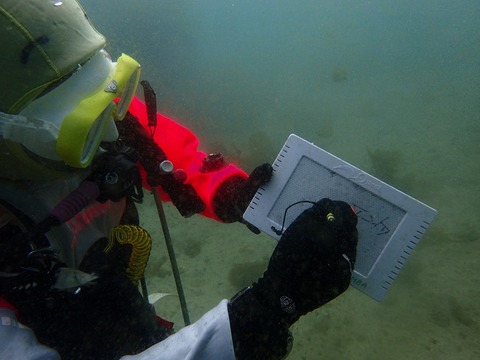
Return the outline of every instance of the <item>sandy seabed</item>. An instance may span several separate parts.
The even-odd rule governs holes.
[[[444,1],[309,1],[299,2],[221,1],[137,1],[119,0],[115,3],[84,0],[91,18],[101,32],[109,38],[108,51],[129,53],[142,63],[143,78],[150,80],[159,95],[158,106],[161,111],[191,128],[199,137],[204,151],[220,151],[247,170],[265,161],[272,161],[290,133],[295,133],[438,210],[437,217],[411,256],[383,302],[379,303],[353,289],[302,319],[293,326],[295,341],[289,360],[406,360],[410,359],[463,360],[480,360],[480,308],[477,303],[480,298],[480,232],[478,204],[480,189],[480,103],[478,22],[479,2],[474,0]],[[165,208],[182,278],[191,319],[195,320],[225,297],[229,298],[261,275],[276,242],[265,235],[254,235],[241,224],[224,225],[198,216],[183,220],[169,203]],[[140,208],[142,225],[153,235],[155,246],[146,272],[150,292],[177,293],[152,196],[148,196]],[[177,295],[162,298],[156,305],[158,313],[175,322],[178,330],[183,323]]]

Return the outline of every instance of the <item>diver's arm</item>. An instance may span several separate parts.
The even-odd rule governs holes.
[[[208,155],[198,150],[199,140],[191,131],[178,123],[161,114],[157,113],[157,121],[156,130],[152,138],[148,127],[148,118],[145,104],[138,99],[134,98],[128,112],[134,116],[144,129],[141,142],[136,138],[132,139],[138,142],[137,148],[142,147],[143,154],[139,155],[145,159],[151,156],[154,164],[148,164],[144,167],[147,172],[152,172],[147,167],[154,167],[163,159],[167,159],[173,163],[175,170],[180,170],[184,172],[184,183],[192,187],[205,206],[201,214],[219,221],[226,222],[241,221],[241,215],[245,209],[256,190],[270,179],[272,171],[270,165],[265,164],[260,167],[263,171],[254,171],[255,177],[249,176],[237,166],[225,162],[219,153]],[[144,172],[143,177],[144,186],[148,187],[148,178]],[[158,150],[151,146],[152,139]],[[131,130],[126,133],[131,134]]]
[[[322,199],[298,216],[283,234],[272,255],[267,269],[261,278],[250,287],[242,291],[231,300],[228,307],[235,353],[238,360],[276,360],[284,358],[288,354],[291,337],[288,329],[301,317],[334,299],[345,291],[349,286],[356,256],[357,234],[356,226],[357,218],[352,208],[344,202]]]
[[[14,359],[37,360],[59,360],[60,356],[56,351],[39,343],[31,330],[18,322],[13,306],[0,297],[0,359]]]
[[[201,317],[198,321],[180,330],[163,341],[136,355],[122,357],[121,360],[153,360],[157,359],[166,360],[191,359],[200,360],[209,360],[213,359],[232,360],[236,359],[234,353],[227,306],[227,300],[223,300],[214,308]]]
[[[288,328],[302,316],[332,300],[344,292],[349,286],[356,255],[357,233],[356,226],[357,218],[350,206],[343,202],[324,199],[302,213],[287,229],[278,244],[270,260],[267,270],[262,277],[250,287],[240,292],[228,303],[226,299],[196,322],[142,353],[125,359],[197,359],[278,360],[283,358],[288,352],[291,339]]]

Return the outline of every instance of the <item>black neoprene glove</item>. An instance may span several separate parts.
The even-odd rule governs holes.
[[[213,199],[213,207],[216,214],[223,222],[229,223],[237,221],[244,222],[242,217],[248,205],[252,199],[258,188],[266,184],[272,178],[273,169],[270,164],[264,163],[254,169],[247,179],[237,176],[232,177],[219,186]]]
[[[229,304],[229,313],[234,346],[237,359],[280,359],[287,354],[288,328],[302,316],[339,296],[348,288],[355,261],[358,235],[356,230],[357,218],[352,208],[345,202],[322,199],[310,208],[304,211],[286,230],[273,253],[266,272],[257,282],[233,298]]]

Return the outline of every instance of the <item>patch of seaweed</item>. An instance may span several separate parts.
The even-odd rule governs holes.
[[[245,160],[247,166],[252,169],[257,166],[263,163],[268,162],[273,162],[279,149],[275,149],[271,140],[267,133],[261,130],[252,134],[248,139],[248,153]]]
[[[188,257],[193,258],[197,257],[200,254],[202,246],[202,242],[197,240],[189,240],[189,241],[185,243],[183,250],[183,251]]]
[[[338,82],[337,83],[346,81],[348,78],[348,73],[346,69],[339,67],[335,67],[337,68],[334,68],[331,74],[331,77],[334,82]]]
[[[373,170],[374,175],[379,178],[387,182],[392,182],[398,177],[398,173],[399,168],[403,166],[403,157],[400,151],[396,150],[390,150],[378,149],[372,150],[369,148],[367,148],[367,153],[369,157],[372,164]]]
[[[325,125],[320,126],[316,129],[315,133],[318,137],[323,138],[329,138],[333,136],[334,132],[334,128],[333,126],[329,124],[325,124]]]
[[[437,186],[429,182],[426,178],[422,178],[418,176],[408,166],[408,162],[404,160],[404,157],[401,151],[397,150],[374,149],[367,148],[367,153],[370,159],[373,168],[372,175],[401,190],[407,192],[412,196],[419,196],[422,198],[427,198],[431,196],[435,193]]]
[[[234,264],[231,268],[229,274],[229,280],[232,286],[239,289],[243,288],[250,285],[260,277],[266,269],[267,265],[265,261],[257,261],[255,262],[249,262],[238,264]]]

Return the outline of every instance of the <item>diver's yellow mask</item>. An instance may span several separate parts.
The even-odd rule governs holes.
[[[70,166],[77,168],[85,168],[90,164],[98,148],[101,141],[113,141],[119,136],[113,121],[123,119],[135,93],[140,78],[140,65],[132,58],[124,54],[118,58],[117,62],[112,62],[109,55],[102,49],[84,64],[78,66],[77,70],[66,80],[46,94],[33,101],[17,115],[0,113],[0,136],[7,140],[21,144],[34,153],[51,160],[62,160]]]

